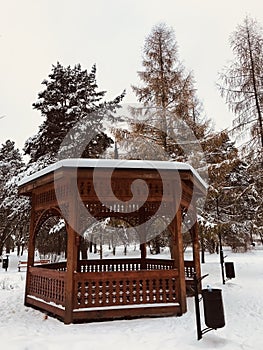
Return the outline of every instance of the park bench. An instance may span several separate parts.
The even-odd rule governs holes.
[[[39,259],[41,260],[37,260],[33,263],[36,265],[41,264],[45,264],[50,263],[50,260],[48,259]],[[19,261],[18,264],[18,270],[20,273],[21,269],[22,268],[26,268],[27,266],[27,261]]]

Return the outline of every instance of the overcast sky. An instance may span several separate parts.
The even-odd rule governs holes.
[[[179,56],[187,70],[193,71],[196,82],[197,94],[204,104],[206,115],[214,121],[217,130],[230,126],[233,118],[215,86],[219,72],[232,56],[228,41],[230,35],[243,20],[246,15],[250,15],[263,24],[263,0],[257,0],[105,0],[0,0],[0,116],[5,115],[0,121],[0,144],[11,138],[16,142],[17,147],[22,148],[27,138],[36,134],[42,119],[38,111],[32,110],[32,103],[36,101],[38,93],[43,89],[41,83],[51,71],[52,65],[59,61],[63,66],[79,64],[89,70],[95,62],[97,66],[97,76],[99,88],[108,92],[106,96],[109,100],[126,89],[127,93],[124,103],[133,103],[137,101],[129,86],[138,83],[137,71],[141,68],[141,56],[145,38],[156,23],[163,22],[174,29],[179,49]]]

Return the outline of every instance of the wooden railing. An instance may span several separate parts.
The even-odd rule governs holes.
[[[64,262],[51,263],[45,264],[44,268],[58,271],[66,271],[66,261],[62,261]]]
[[[78,272],[105,272],[116,271],[114,272],[121,271],[137,271],[147,269],[147,270],[172,269],[175,263],[171,260],[161,259],[150,259],[146,258],[144,262],[140,259],[136,258],[131,259],[112,259],[90,260],[80,260],[78,263]]]
[[[101,259],[79,260],[78,264],[77,272],[107,272],[128,271],[151,270],[168,270],[174,268],[174,260],[163,259],[147,258],[145,259],[144,264],[140,258],[121,259]],[[66,271],[66,262],[59,262],[53,263],[45,264],[44,268],[49,269],[60,271]],[[184,261],[185,269],[185,277],[192,279],[194,272],[194,261]]]
[[[120,271],[137,271],[141,269],[141,259],[107,259],[95,260],[91,259],[93,260],[80,260],[78,263],[78,272],[106,272],[115,271],[113,272]]]
[[[146,269],[149,270],[169,270],[174,268],[174,260],[161,259],[147,258],[146,261]]]
[[[109,306],[144,304],[169,303],[178,303],[178,298],[177,294],[178,288],[178,271],[176,269],[159,271],[155,270],[149,271],[144,270],[131,272],[133,271],[125,272],[121,271],[117,272],[109,272],[106,274],[102,272],[78,273],[74,276],[75,293],[74,291],[74,309]]]
[[[173,267],[174,262],[172,260],[158,259],[146,259],[146,268],[142,268],[141,259],[126,259],[121,261],[116,259],[106,259],[104,260],[87,260],[79,262],[79,271],[74,274],[73,307],[76,310],[80,310],[101,307],[126,305],[155,304],[165,305],[170,304],[179,305],[178,293],[179,289],[179,285],[178,270]],[[65,290],[66,262],[48,264],[41,267],[29,267],[29,278],[27,288],[27,296],[42,300],[53,305],[65,307]],[[185,264],[186,277],[188,277],[187,283],[191,282],[190,278],[193,278],[194,265],[192,261],[186,261]]]
[[[185,277],[189,279],[193,279],[195,270],[194,265],[194,261],[184,261],[185,271]]]
[[[65,272],[58,271],[41,267],[29,267],[29,277],[27,295],[33,296],[41,299],[47,302],[52,302],[59,305],[65,306]]]

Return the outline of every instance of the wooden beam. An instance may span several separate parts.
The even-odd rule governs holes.
[[[73,194],[72,195],[69,200],[69,221],[72,225],[71,227],[68,223],[66,226],[67,232],[67,269],[65,279],[65,312],[64,323],[68,324],[72,323],[73,319],[73,309],[74,287],[75,289],[74,282],[74,275],[77,271],[78,249],[78,242],[79,244],[78,235],[73,228],[77,228],[78,216],[78,212],[79,214],[78,207],[77,196]]]
[[[191,233],[193,245],[193,257],[195,270],[197,279],[199,279],[201,276],[200,254],[200,252],[199,235],[198,228],[198,224],[197,219],[196,210],[194,210],[194,217],[195,221],[191,229]],[[201,288],[201,281],[200,283],[200,290]]]
[[[159,306],[153,306],[155,305],[149,306],[142,305],[139,307],[133,308],[129,307],[125,308],[110,308],[106,309],[88,310],[84,311],[78,310],[74,312],[73,319],[73,323],[87,322],[98,321],[98,320],[102,321],[124,319],[130,319],[140,317],[167,317],[171,316],[180,315],[180,305],[175,303],[174,306],[167,305]]]
[[[178,282],[179,290],[177,291],[179,300],[181,307],[181,312],[184,313],[187,311],[186,298],[186,288],[185,277],[184,260],[183,243],[182,232],[181,225],[182,227],[182,222],[181,207],[179,207],[176,214],[169,226],[170,230],[172,234],[171,258],[174,259],[175,266],[178,270],[179,274],[179,284]]]
[[[26,276],[26,281],[25,292],[24,303],[27,307],[27,296],[29,288],[30,281],[29,280],[29,266],[33,266],[34,262],[35,244],[35,234],[36,236],[35,227],[35,218],[36,214],[35,207],[35,195],[33,192],[31,202],[31,210],[30,223],[29,234],[28,253],[27,269]]]

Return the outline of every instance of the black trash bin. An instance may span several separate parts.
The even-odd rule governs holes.
[[[205,323],[207,327],[214,329],[221,328],[225,326],[225,322],[223,304],[222,298],[221,289],[203,289],[202,292],[204,309]]]
[[[2,267],[3,269],[7,270],[9,263],[8,257],[4,257],[3,259],[2,257]]]
[[[226,278],[233,279],[231,278],[235,278],[235,274],[234,263],[232,262],[225,262],[225,270]]]

